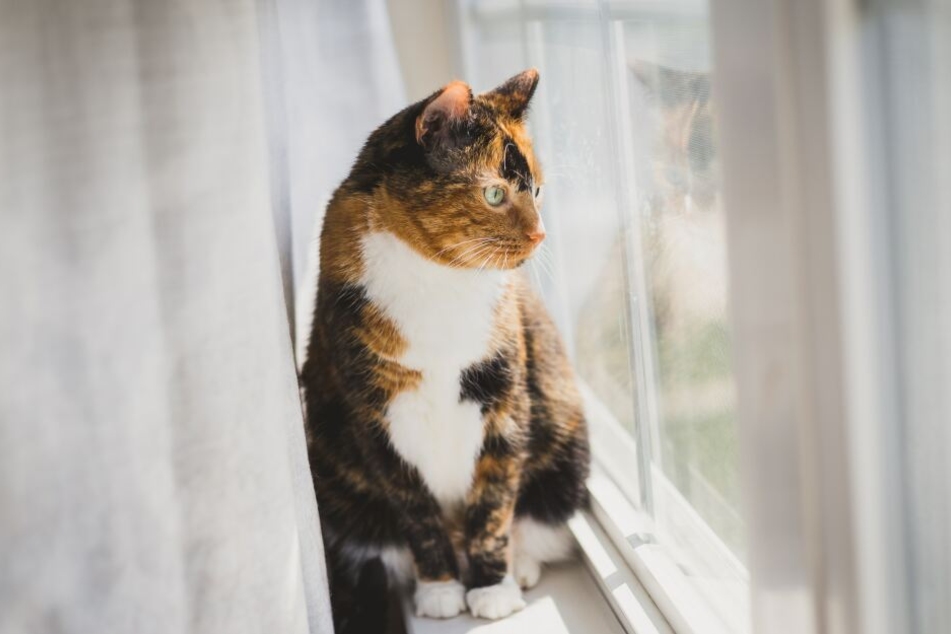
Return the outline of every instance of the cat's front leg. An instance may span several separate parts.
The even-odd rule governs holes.
[[[465,596],[472,616],[494,619],[502,618],[526,607],[520,588],[514,580],[510,571],[511,557],[511,531],[521,466],[520,449],[504,436],[489,432],[477,463],[473,485],[467,500],[466,519],[466,533],[470,588]]]
[[[405,507],[399,510],[404,518],[404,528],[416,568],[416,587],[414,598],[417,616],[433,618],[451,618],[466,610],[465,587],[458,579],[459,573],[455,552],[444,526],[439,507],[432,495],[421,489],[413,495],[402,496]]]

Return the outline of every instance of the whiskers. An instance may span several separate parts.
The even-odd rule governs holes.
[[[493,240],[493,238],[481,237],[474,238],[451,244],[445,247],[439,251],[434,255],[434,259],[438,258],[441,255],[447,251],[458,248],[463,245],[469,244],[475,242],[483,242],[489,240]]]
[[[498,237],[478,237],[465,240],[445,246],[436,253],[433,259],[437,259],[445,253],[456,253],[445,265],[451,268],[466,268],[478,271],[489,269],[507,269],[526,260],[524,247],[520,244]],[[554,280],[554,265],[552,252],[545,243],[537,247],[528,262],[536,282],[540,287],[544,279]]]
[[[529,260],[530,269],[537,288],[542,289],[544,281],[554,282],[555,278],[554,271],[555,266],[553,252],[547,243],[542,243],[536,250],[533,257]]]
[[[507,268],[510,256],[501,239],[493,237],[476,239],[469,242],[477,242],[461,253],[449,263],[450,267],[460,266],[465,267],[467,263],[480,262],[477,267],[468,267],[480,272],[490,268]]]
[[[491,256],[495,249],[494,245],[497,241],[497,238],[487,237],[478,237],[452,244],[442,249],[436,254],[436,258],[451,249],[458,249],[464,246],[465,248],[449,261],[446,265],[452,268],[458,268],[465,267],[466,263],[481,258],[486,255]]]

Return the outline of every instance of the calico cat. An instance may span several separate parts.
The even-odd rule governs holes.
[[[308,446],[324,535],[337,632],[381,629],[379,606],[367,606],[368,594],[385,592],[381,562],[392,579],[415,578],[415,608],[419,615],[446,619],[468,609],[475,617],[501,618],[525,606],[520,589],[538,583],[541,563],[566,557],[572,545],[564,522],[588,502],[584,484],[590,467],[587,428],[573,374],[552,321],[519,269],[546,235],[540,215],[542,174],[523,123],[539,74],[528,69],[490,92],[475,96],[464,82],[455,82],[401,111],[370,135],[351,172],[330,200],[321,234],[318,290],[308,354],[301,376],[307,412]]]

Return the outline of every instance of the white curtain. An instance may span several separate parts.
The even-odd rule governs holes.
[[[267,106],[271,136],[273,206],[288,231],[277,236],[287,257],[284,263],[288,294],[299,292],[296,315],[298,358],[302,362],[310,327],[316,280],[317,247],[323,211],[334,189],[346,177],[364,141],[372,130],[406,105],[405,90],[398,63],[385,0],[261,0]]]
[[[0,633],[332,632],[317,511],[307,462],[292,348],[291,264],[308,238],[330,183],[343,175],[357,148],[341,155],[366,122],[339,119],[349,99],[373,99],[385,83],[365,75],[389,36],[366,16],[386,20],[382,2],[325,3],[242,0],[0,0]],[[315,36],[342,25],[365,39],[336,40],[342,57],[364,50],[335,92],[318,69],[333,61]],[[336,7],[338,25],[318,21],[326,6]]]

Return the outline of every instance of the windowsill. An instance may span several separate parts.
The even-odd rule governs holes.
[[[453,619],[441,620],[415,617],[412,610],[412,598],[407,595],[403,605],[407,634],[622,634],[624,630],[583,562],[581,560],[545,567],[541,580],[537,586],[524,594],[528,605],[525,609],[507,618],[496,621],[477,619],[466,614]]]

